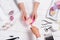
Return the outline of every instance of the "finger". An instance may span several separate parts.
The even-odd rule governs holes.
[[[24,17],[24,20],[26,20],[26,17]]]
[[[35,19],[35,15],[32,15],[32,19],[34,20]]]
[[[24,15],[23,17],[22,15],[22,20],[25,21]]]
[[[23,17],[23,21],[26,21],[26,17]]]
[[[35,18],[33,14],[32,14],[31,18],[34,19]]]
[[[33,20],[36,20],[37,19],[37,15],[34,14],[32,17]]]
[[[26,14],[24,13],[23,12],[21,17],[24,22],[26,19]]]
[[[37,19],[38,15],[36,13],[35,16],[35,21]]]

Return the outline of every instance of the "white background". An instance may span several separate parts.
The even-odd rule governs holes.
[[[35,36],[32,33],[29,29],[27,30],[27,28],[26,27],[22,27],[22,24],[21,25],[18,23],[19,21],[16,22],[16,24],[12,27],[11,28],[5,31],[0,31],[0,40],[5,40],[11,37],[9,37],[11,35],[15,36],[16,37],[19,36],[20,38],[19,40],[36,40]],[[41,20],[45,19],[45,16],[47,12],[47,9],[48,9],[51,3],[52,0],[40,0],[40,5],[38,10],[38,18],[35,24],[36,24],[36,26],[40,29],[40,32],[42,34],[43,33],[41,29],[41,25],[40,25],[42,23]],[[60,30],[57,31],[58,31],[53,33],[53,35],[55,40],[59,40],[60,39],[60,32],[59,32]],[[55,29],[57,26],[55,26],[56,24],[55,22],[54,25],[53,25]],[[20,26],[18,27],[18,26]],[[19,29],[17,30],[17,29]],[[15,28],[14,28],[15,27]],[[42,36],[43,37],[43,36]],[[17,40],[18,40],[18,39]]]

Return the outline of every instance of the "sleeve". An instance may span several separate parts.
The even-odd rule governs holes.
[[[16,0],[18,4],[19,3],[23,3],[25,1],[21,0]]]
[[[40,0],[32,0],[35,2],[39,2],[40,4]]]

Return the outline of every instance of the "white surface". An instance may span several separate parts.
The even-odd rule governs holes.
[[[33,35],[29,28],[24,25],[20,22],[22,20],[19,20],[20,15],[21,15],[19,11],[18,12],[18,8],[17,8],[13,5],[12,4],[15,4],[13,2],[13,0],[9,0],[6,1],[9,1],[10,4],[11,2],[10,6],[11,4],[12,5],[13,8],[15,11],[15,16],[14,14],[15,18],[14,26],[9,28],[9,29],[4,31],[0,31],[0,40],[5,40],[10,37],[8,36],[10,35],[19,36],[21,38],[18,40],[36,40],[35,36]],[[41,25],[42,21],[41,20],[45,19],[45,17],[47,10],[49,7],[52,0],[40,0],[40,5],[38,11],[38,18],[34,24],[40,29],[40,32],[42,35],[43,38],[43,33],[44,33],[42,29],[41,30]],[[55,40],[59,40],[60,38],[60,34],[59,36],[60,31],[60,30],[56,32],[52,34],[55,34],[53,35],[55,39]],[[28,0],[28,1],[24,0],[27,2],[25,3],[29,5],[28,6],[31,7],[28,3],[29,2],[29,3],[33,0]],[[28,10],[29,14],[32,10],[31,8],[31,11],[29,7],[27,10]],[[5,9],[8,7],[6,6],[8,4],[6,3],[6,4],[5,3],[3,7],[6,7]],[[53,23],[54,28],[58,27],[56,25],[55,27],[56,23]],[[3,1],[5,0],[0,0],[2,1],[7,2],[5,1],[7,0]],[[8,11],[10,11],[9,8]],[[26,7],[27,8],[27,5]],[[8,5],[8,6],[9,6],[9,5]]]

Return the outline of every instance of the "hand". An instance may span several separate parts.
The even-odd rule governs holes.
[[[33,20],[36,20],[37,18],[37,12],[35,11],[33,11],[31,16]]]
[[[36,38],[40,37],[39,29],[37,27],[33,26],[31,28],[32,33],[36,36]]]
[[[27,16],[26,12],[23,12],[22,15],[22,20],[25,21],[26,21],[27,17]]]

